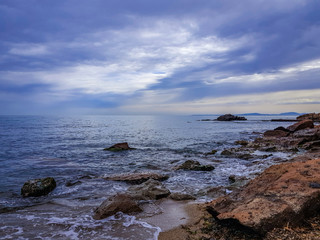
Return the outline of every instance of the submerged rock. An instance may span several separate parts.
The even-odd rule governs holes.
[[[139,185],[133,186],[131,186],[128,190],[128,194],[132,196],[134,199],[145,200],[155,200],[167,197],[170,195],[170,191],[160,182],[152,179],[149,179],[149,180]]]
[[[47,178],[40,179],[36,179],[30,180],[25,183],[21,189],[21,195],[24,197],[36,197],[46,195],[50,192],[55,189],[56,185],[55,179],[51,177],[47,177]]]
[[[226,114],[221,116],[220,116],[215,120],[222,121],[239,121],[239,120],[241,121],[248,120],[244,117],[235,116],[231,114]]]
[[[201,165],[198,161],[188,160],[181,165],[176,168],[177,170],[181,169],[185,170],[202,171],[211,171],[215,169],[212,165]]]
[[[134,148],[129,147],[128,143],[126,142],[122,142],[124,143],[118,143],[110,147],[103,149],[103,150],[107,151],[111,151],[115,152],[129,150],[133,150]]]
[[[123,181],[132,184],[140,184],[149,180],[150,179],[161,181],[167,180],[170,177],[167,175],[149,172],[145,172],[143,173],[132,173],[118,174],[105,177],[103,178],[107,180],[119,181]]]
[[[255,231],[263,234],[276,227],[281,227],[288,224],[291,226],[301,223],[305,217],[311,216],[317,213],[320,209],[320,189],[317,187],[320,182],[320,159],[315,159],[305,162],[287,163],[272,166],[266,170],[258,177],[250,182],[240,191],[235,191],[229,195],[218,198],[207,205],[207,210],[219,221],[228,222],[232,223],[236,222]]]
[[[142,212],[142,210],[139,206],[138,204],[130,195],[126,194],[118,194],[116,195],[111,197],[103,202],[102,203],[94,212],[94,214],[93,218],[97,220],[103,219],[113,215],[117,213],[117,212],[121,212],[127,214],[133,213],[136,212]]]

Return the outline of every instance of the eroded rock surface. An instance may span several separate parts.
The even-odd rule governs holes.
[[[113,215],[117,213],[118,212],[122,212],[127,214],[139,212],[142,212],[142,210],[139,206],[137,202],[131,196],[127,194],[118,194],[116,195],[111,197],[103,202],[102,203],[94,212],[94,214],[93,218],[97,220],[103,219]]]
[[[235,221],[260,233],[264,233],[276,227],[281,227],[287,224],[296,225],[300,223],[305,218],[316,214],[320,209],[320,189],[316,186],[320,186],[320,159],[315,159],[304,162],[286,163],[272,166],[266,170],[259,176],[250,182],[241,190],[219,198],[213,201],[207,205],[207,209],[217,220],[225,222],[231,221]]]
[[[149,179],[149,180],[143,183],[138,185],[132,186],[128,189],[128,194],[132,196],[134,199],[141,200],[155,200],[167,197],[170,195],[170,191],[160,182],[152,179]]]

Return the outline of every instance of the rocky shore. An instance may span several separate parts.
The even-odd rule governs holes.
[[[220,154],[228,156],[254,158],[254,151],[273,152],[293,152],[298,154],[286,162],[271,166],[254,179],[242,187],[234,189],[231,193],[204,204],[197,204],[198,216],[187,224],[161,234],[159,239],[251,239],[263,239],[267,240],[276,239],[320,239],[320,126],[315,124],[318,114],[308,114],[297,118],[298,122],[286,128],[282,127],[267,131],[260,137],[251,142],[243,141],[239,142],[240,147],[236,148],[226,149]],[[233,182],[237,181],[236,176],[230,176],[229,179]]]

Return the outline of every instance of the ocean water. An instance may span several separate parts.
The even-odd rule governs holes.
[[[265,159],[245,160],[224,157],[219,154],[223,149],[234,147],[236,140],[253,140],[266,130],[273,129],[281,125],[285,127],[292,123],[264,121],[280,116],[249,116],[247,121],[226,122],[210,121],[197,121],[204,118],[217,118],[213,116],[92,116],[70,117],[40,116],[0,116],[0,239],[156,239],[161,229],[136,218],[121,213],[106,219],[97,221],[92,219],[93,211],[102,201],[118,192],[125,192],[129,186],[125,183],[105,180],[101,177],[117,173],[142,172],[148,171],[167,174],[171,177],[163,183],[173,192],[181,192],[195,195],[199,201],[211,200],[206,193],[210,188],[230,185],[228,178],[232,174],[251,178],[275,162],[275,157],[290,158],[287,154],[278,153]],[[53,176],[57,182],[57,188],[47,196],[35,198],[22,198],[19,191],[26,180]],[[213,172],[177,171],[173,168],[187,160],[196,160],[201,163],[216,166]],[[126,142],[137,150],[122,152],[107,152],[102,149],[119,142]],[[204,155],[214,149],[219,151],[214,155]],[[68,187],[66,182],[80,182]],[[291,116],[281,116],[281,118],[295,118]],[[255,154],[266,154],[260,151]]]

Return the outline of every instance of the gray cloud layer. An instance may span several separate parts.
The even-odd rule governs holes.
[[[203,101],[203,108],[199,107],[200,111],[222,111],[211,104],[215,97],[222,107],[224,102],[219,98],[230,97],[237,103],[235,96],[239,96],[279,92],[298,91],[305,96],[314,95],[314,89],[320,89],[318,77],[320,72],[320,5],[318,1],[295,0],[193,1],[189,0],[169,1],[125,0],[112,1],[94,0],[89,2],[76,0],[64,1],[35,1],[2,0],[0,4],[0,72],[0,103],[3,108],[1,113],[28,113],[75,109],[96,109],[99,113],[104,111],[123,112],[129,111],[146,112],[154,112],[150,105],[164,104],[160,112],[170,112],[178,104],[194,104]],[[305,97],[295,104],[318,103],[320,99]],[[238,100],[239,109],[242,101]],[[184,112],[191,112],[186,107]]]

